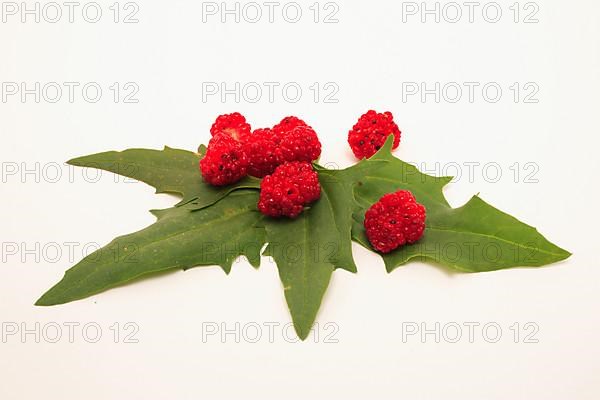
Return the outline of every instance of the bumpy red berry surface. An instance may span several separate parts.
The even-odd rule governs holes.
[[[304,125],[299,125],[289,131],[282,134],[279,149],[282,160],[287,162],[300,161],[311,162],[319,158],[321,151],[321,144],[316,133],[311,127]]]
[[[243,142],[250,133],[251,129],[244,116],[237,112],[233,112],[235,113],[221,115],[217,117],[210,130],[212,136],[215,136],[221,133],[224,133],[230,136],[237,141]]]
[[[241,144],[227,134],[221,133],[213,137],[209,142],[207,152],[200,162],[200,169],[203,177],[206,182],[212,185],[219,186],[227,185],[236,182],[247,175],[248,160]]]
[[[248,174],[252,176],[260,178],[273,173],[276,167],[282,163],[280,152],[278,147],[279,141],[275,133],[270,129],[258,129],[248,136],[243,146],[244,151],[248,158]]]
[[[401,190],[394,193],[386,194],[377,202],[370,207],[365,214],[364,227],[365,227],[367,236],[372,246],[381,253],[388,253],[401,246],[414,243],[422,237],[425,229],[426,210],[424,206],[416,202],[415,198],[410,191]]]
[[[260,195],[258,204],[258,208],[263,214],[274,217],[280,217],[284,216],[294,218],[300,214],[305,206],[319,199],[321,191],[317,173],[313,169],[310,163],[304,162],[292,162],[283,164],[276,168],[274,173],[265,177],[261,183]]]
[[[281,136],[299,126],[307,126],[307,124],[301,119],[297,117],[293,116],[289,116],[284,118],[276,125],[272,128],[276,135]]]
[[[384,144],[387,138],[390,134],[394,134],[394,139],[393,148],[396,149],[399,145],[401,133],[397,125],[393,120],[393,116],[390,112],[378,113],[374,110],[370,110],[361,116],[348,135],[348,142],[355,156],[360,159],[369,158],[377,152]]]

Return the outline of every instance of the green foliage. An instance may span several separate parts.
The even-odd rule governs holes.
[[[232,194],[212,206],[200,211],[191,211],[188,206],[176,207],[152,212],[158,218],[154,224],[140,231],[116,238],[106,246],[89,255],[65,273],[64,278],[41,297],[36,304],[44,306],[60,304],[83,298],[143,276],[158,272],[176,269],[186,269],[196,266],[219,265],[225,272],[229,272],[233,261],[240,255],[245,255],[253,266],[258,267],[260,263],[260,252],[265,242],[264,228],[260,227],[261,215],[256,209],[257,191],[242,190]]]
[[[131,149],[120,152],[107,152],[69,160],[69,164],[102,169],[145,182],[154,187],[157,193],[173,193],[183,197],[175,207],[152,212],[158,218],[154,224],[138,232],[116,238],[105,247],[86,257],[66,272],[64,278],[42,296],[35,304],[46,306],[66,303],[92,295],[138,278],[162,271],[218,264],[227,274],[237,256],[245,256],[253,266],[259,267],[262,247],[268,242],[263,254],[275,260],[297,334],[302,340],[307,337],[315,320],[334,270],[339,269],[356,272],[357,268],[352,255],[351,240],[355,241],[370,249],[363,227],[364,212],[384,194],[403,189],[410,190],[427,209],[426,232],[417,244],[402,247],[383,257],[388,272],[412,260],[431,261],[463,272],[481,272],[521,266],[540,266],[567,259],[571,254],[549,242],[537,230],[498,210],[476,196],[463,206],[455,209],[450,206],[443,195],[443,188],[452,178],[428,176],[391,155],[392,141],[390,137],[384,147],[373,157],[344,170],[329,170],[316,165],[322,190],[321,198],[294,220],[265,218],[256,209],[260,184],[258,179],[248,178],[230,186],[219,188],[204,184],[197,165],[207,149],[202,145],[197,153],[166,147],[162,150]]]
[[[392,142],[388,141],[385,147],[373,158],[388,161],[385,165],[368,174],[356,189],[355,195],[361,207],[354,215],[353,238],[367,248],[371,248],[365,236],[363,225],[365,211],[384,194],[400,190],[410,190],[427,209],[426,230],[423,238],[416,244],[403,247],[383,256],[387,270],[391,271],[413,259],[428,260],[465,272],[482,272],[521,266],[526,267],[542,266],[568,258],[570,253],[549,242],[536,229],[493,207],[475,195],[465,206],[454,209],[449,206],[442,192],[443,187],[452,179],[448,177],[438,178],[421,173],[413,166],[393,157],[390,151]]]

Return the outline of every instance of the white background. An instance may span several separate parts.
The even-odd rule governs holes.
[[[523,9],[516,24],[510,1],[499,2],[503,17],[496,24],[485,21],[480,4],[469,24],[467,7],[456,24],[430,14],[422,24],[420,14],[403,16],[403,3],[394,1],[337,2],[337,23],[323,23],[324,16],[335,9],[322,3],[318,24],[308,2],[301,3],[302,17],[296,24],[285,21],[280,4],[270,24],[265,5],[261,21],[252,24],[253,9],[237,23],[231,14],[223,24],[219,16],[203,15],[201,1],[139,1],[138,23],[114,23],[111,2],[99,1],[103,14],[98,24],[84,21],[80,6],[69,24],[66,6],[58,23],[8,15],[0,25],[0,81],[20,83],[79,82],[72,104],[66,90],[58,102],[13,94],[0,103],[2,181],[1,185],[0,238],[3,248],[0,276],[0,316],[4,336],[0,346],[0,399],[108,399],[267,398],[556,399],[595,399],[599,397],[600,276],[597,239],[598,108],[600,53],[599,3],[591,0],[538,2],[537,23],[522,22],[534,8]],[[416,262],[387,275],[381,259],[356,245],[357,275],[336,271],[318,318],[320,335],[303,343],[289,343],[284,327],[290,321],[274,264],[266,259],[258,272],[241,259],[228,277],[217,267],[179,271],[134,283],[70,304],[48,308],[33,307],[34,301],[82,257],[86,244],[106,244],[115,236],[143,228],[155,220],[146,210],[171,206],[176,200],[140,183],[128,183],[105,172],[97,182],[95,172],[69,168],[62,163],[73,157],[112,149],[177,147],[193,150],[209,138],[208,128],[218,114],[240,110],[255,127],[271,126],[287,114],[300,115],[316,129],[323,144],[322,161],[344,166],[355,162],[346,143],[347,130],[369,108],[392,111],[404,135],[396,155],[434,174],[462,174],[445,192],[450,202],[457,207],[478,191],[485,200],[535,226],[552,241],[574,253],[568,261],[540,269],[518,269],[475,275],[459,274]],[[465,92],[458,103],[412,96],[403,101],[403,82],[480,83],[472,103]],[[266,90],[259,101],[202,95],[205,82],[280,83],[271,103]],[[514,102],[513,83],[538,85],[537,103]],[[114,103],[112,84],[136,83],[138,103],[124,103],[124,90]],[[439,322],[439,344],[434,335],[402,337],[408,322],[433,330]],[[482,97],[481,85],[495,81],[504,91],[496,104]],[[82,98],[81,86],[95,81],[104,91],[95,104]],[[304,91],[296,104],[282,96],[281,85],[295,81]],[[207,325],[234,330],[239,322],[239,344],[234,334],[206,336]],[[324,103],[325,83],[337,85],[336,103]],[[503,329],[498,343],[491,343],[496,331],[481,332],[486,322]],[[127,321],[138,327],[133,343],[125,343]],[[81,331],[90,322],[103,330],[98,343],[91,343],[95,330]],[[466,322],[480,323],[470,344]],[[455,324],[462,326],[462,338],[453,344]],[[60,340],[52,344],[56,323],[63,328]],[[322,89],[320,99],[308,88],[317,81]],[[526,325],[539,328],[528,344]],[[67,323],[79,323],[70,343]],[[465,163],[480,163],[470,178]],[[256,323],[262,328],[259,342],[249,343],[256,333]],[[271,344],[267,323],[277,323]],[[114,338],[115,323],[119,323],[120,337]],[[515,323],[519,323],[519,338],[515,344]]]

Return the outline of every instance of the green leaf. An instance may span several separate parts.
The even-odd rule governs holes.
[[[264,255],[272,256],[275,260],[284,289],[286,299],[298,336],[303,340],[307,337],[314,322],[334,269],[340,268],[356,273],[356,266],[353,259],[351,245],[352,217],[357,205],[353,194],[355,185],[367,171],[380,167],[386,161],[374,160],[365,160],[350,168],[343,170],[327,170],[319,166],[314,166],[318,170],[321,187],[321,198],[294,220],[265,218],[264,222],[269,244],[265,250]]]
[[[336,254],[340,247],[340,238],[326,200],[322,197],[309,212],[305,212],[295,219],[271,219],[265,218],[265,223],[268,245],[263,255],[272,256],[276,263],[283,286],[286,300],[290,311],[296,332],[302,340],[306,339],[314,322],[333,271]]]
[[[223,187],[215,187],[205,183],[199,171],[199,162],[206,152],[206,146],[200,146],[198,153],[166,147],[162,150],[142,149],[130,149],[119,152],[111,151],[80,157],[67,162],[71,165],[101,169],[144,182],[155,188],[157,193],[168,193],[180,195],[183,197],[178,206],[192,202],[195,210],[212,205],[233,191],[242,188],[258,188],[261,182],[257,179],[249,177],[234,184]]]
[[[64,278],[47,292],[37,301],[35,305],[47,306],[65,303],[86,297],[143,276],[162,271],[177,269],[188,269],[195,266],[218,265],[228,273],[234,260],[241,255],[245,255],[253,266],[258,267],[260,263],[260,251],[264,244],[265,236],[264,229],[260,225],[263,216],[255,209],[258,195],[256,191],[241,190],[234,193],[212,206],[200,211],[192,211],[186,206],[152,212],[158,220],[152,225],[138,232],[116,238],[106,246],[91,254],[66,272]]]
[[[354,261],[352,253],[352,236],[353,214],[357,210],[358,206],[354,191],[355,186],[360,183],[363,178],[368,172],[382,167],[388,163],[384,160],[363,160],[349,168],[341,170],[328,170],[317,165],[314,167],[318,170],[322,196],[318,203],[329,210],[339,235],[339,250],[336,252],[334,260],[335,267],[344,269],[350,272],[357,272],[357,268]]]
[[[536,229],[497,209],[475,196],[464,206],[454,209],[450,207],[443,194],[442,189],[452,178],[446,177],[437,178],[419,172],[415,167],[396,158],[391,153],[392,140],[388,140],[385,145],[372,159],[389,161],[384,167],[370,171],[356,188],[355,195],[361,207],[354,215],[353,238],[367,248],[371,248],[364,232],[363,222],[365,211],[384,194],[400,190],[410,190],[427,209],[426,230],[423,238],[415,244],[402,247],[388,254],[382,256],[389,272],[413,259],[428,260],[465,272],[477,272],[490,271],[514,267],[531,267],[545,265],[563,260],[569,257],[570,253],[549,242]]]

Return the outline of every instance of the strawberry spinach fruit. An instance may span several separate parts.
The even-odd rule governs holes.
[[[322,147],[313,129],[298,117],[287,117],[272,128],[251,130],[243,115],[236,113],[219,116],[211,129],[212,138],[208,148],[201,146],[196,153],[167,147],[162,150],[132,149],[119,152],[110,151],[69,160],[70,165],[102,169],[142,181],[154,187],[157,193],[172,193],[182,200],[171,208],[151,211],[157,218],[156,222],[143,230],[116,238],[103,248],[87,256],[66,272],[63,278],[35,303],[40,306],[58,305],[87,297],[132,280],[163,271],[218,265],[228,274],[236,258],[243,255],[257,269],[262,255],[271,256],[276,263],[296,332],[302,340],[308,336],[333,273],[337,268],[357,273],[351,247],[352,240],[380,254],[388,272],[413,260],[428,261],[462,272],[484,272],[516,267],[537,267],[567,259],[571,254],[546,240],[536,229],[495,208],[476,195],[460,208],[451,208],[442,191],[452,178],[426,175],[391,154],[398,145],[400,134],[391,114],[370,111],[363,115],[349,133],[348,141],[359,162],[344,170],[326,169],[316,163]]]

